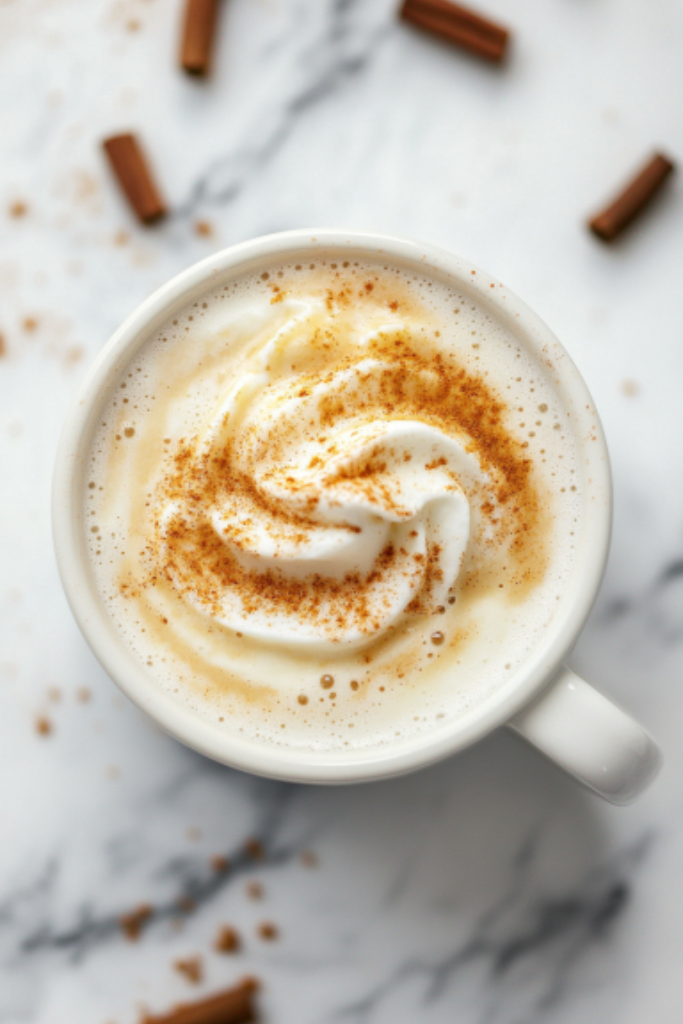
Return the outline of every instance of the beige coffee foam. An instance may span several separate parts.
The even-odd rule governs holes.
[[[580,528],[581,495],[578,447],[554,384],[552,368],[534,359],[484,307],[440,282],[376,262],[334,266],[326,259],[312,266],[275,265],[267,278],[246,274],[212,291],[169,320],[115,383],[92,447],[84,508],[88,546],[97,584],[112,617],[130,647],[159,685],[191,710],[236,734],[278,745],[318,751],[366,748],[418,734],[479,704],[518,669],[550,621],[571,572]],[[340,280],[361,284],[371,279],[378,303],[398,295],[402,314],[434,341],[472,373],[480,374],[510,409],[506,420],[512,433],[527,444],[544,510],[535,545],[538,555],[524,586],[512,599],[489,570],[458,591],[455,603],[360,653],[331,657],[309,656],[258,644],[202,617],[164,582],[124,599],[119,584],[127,572],[141,580],[147,504],[165,464],[164,452],[172,451],[180,438],[202,430],[228,385],[291,314],[287,302],[272,301],[283,293],[291,300],[339,288]],[[446,637],[438,647],[429,638],[435,630]],[[326,674],[335,679],[326,689],[319,680]]]

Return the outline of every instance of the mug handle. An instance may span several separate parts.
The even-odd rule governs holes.
[[[547,687],[530,703],[508,721],[508,726],[588,788],[612,804],[622,805],[631,802],[654,780],[662,764],[661,752],[651,736],[632,718],[564,665]]]

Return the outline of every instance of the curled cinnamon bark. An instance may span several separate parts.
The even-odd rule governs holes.
[[[650,202],[675,168],[674,163],[667,157],[660,153],[656,153],[645,166],[608,207],[589,220],[589,227],[593,233],[604,241],[611,241],[619,235],[640,213]]]
[[[207,999],[189,1004],[179,1004],[170,1013],[159,1016],[146,1016],[140,1024],[248,1024],[256,1020],[254,997],[260,985],[256,979],[248,977],[235,987]]]
[[[510,35],[508,30],[472,11],[448,0],[404,0],[400,13],[403,20],[432,33],[469,51],[476,55],[495,63],[501,62],[505,56]]]
[[[199,76],[206,76],[210,70],[214,39],[217,21],[218,0],[186,0],[180,59],[181,65],[188,74]]]
[[[131,132],[104,139],[103,146],[110,164],[138,219],[145,224],[150,224],[166,215],[166,206],[154,180],[148,163],[136,137]]]

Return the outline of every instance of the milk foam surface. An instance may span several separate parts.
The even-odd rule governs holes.
[[[99,590],[122,635],[157,683],[198,714],[236,735],[300,749],[341,750],[369,747],[425,731],[481,702],[519,667],[550,620],[572,568],[580,526],[581,489],[577,445],[553,383],[553,370],[536,359],[479,303],[430,278],[375,263],[325,260],[310,266],[284,265],[223,283],[167,322],[116,381],[93,444],[84,508],[89,551]]]

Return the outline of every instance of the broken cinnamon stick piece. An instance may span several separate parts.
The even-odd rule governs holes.
[[[111,166],[136,215],[142,223],[149,224],[162,218],[166,213],[166,205],[159,192],[144,154],[134,134],[127,133],[108,138],[102,143]]]
[[[217,20],[218,0],[186,0],[180,58],[181,66],[189,75],[206,76],[210,70],[214,39]]]
[[[207,999],[189,1004],[179,1004],[170,1013],[160,1016],[146,1016],[140,1024],[247,1024],[256,1020],[254,997],[260,985],[255,978],[245,978],[239,985]]]
[[[675,168],[674,162],[662,154],[656,153],[647,164],[608,207],[593,217],[589,222],[589,227],[593,233],[604,241],[613,241],[638,215],[650,202]]]
[[[501,62],[505,56],[510,35],[507,29],[450,0],[404,0],[400,13],[403,20],[432,33],[469,51],[476,55],[495,63]]]

